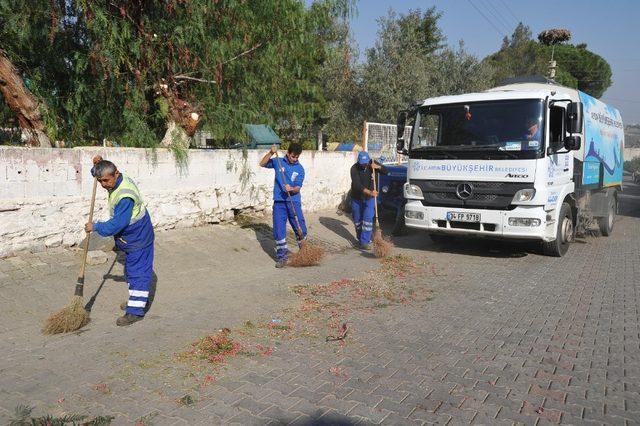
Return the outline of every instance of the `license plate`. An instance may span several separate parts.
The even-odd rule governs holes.
[[[472,222],[481,222],[481,215],[477,213],[455,212],[447,212],[447,221]]]

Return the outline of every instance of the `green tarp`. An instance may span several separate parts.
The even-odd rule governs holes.
[[[273,144],[280,145],[281,141],[277,135],[269,125],[242,124],[249,138],[250,145],[251,147],[264,146],[269,146]]]

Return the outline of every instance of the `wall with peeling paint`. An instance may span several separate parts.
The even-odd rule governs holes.
[[[0,256],[6,256],[22,250],[42,250],[49,247],[77,245],[84,237],[83,227],[88,214],[92,187],[91,160],[96,153],[115,163],[119,170],[133,178],[138,184],[149,210],[156,229],[188,227],[231,220],[237,211],[261,211],[270,208],[274,170],[259,168],[258,163],[265,151],[248,151],[245,158],[242,152],[234,150],[190,151],[186,165],[180,166],[168,150],[159,149],[154,152],[142,149],[122,148],[36,149],[0,147]],[[303,206],[306,211],[334,208],[340,203],[350,186],[349,168],[354,162],[354,153],[304,151],[300,160],[306,171],[306,179],[302,190]],[[98,185],[95,219],[107,219],[106,192]]]

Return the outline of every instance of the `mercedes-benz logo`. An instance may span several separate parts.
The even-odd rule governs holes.
[[[459,198],[463,200],[470,198],[473,193],[473,186],[469,183],[460,183],[456,188],[456,193],[458,197]]]

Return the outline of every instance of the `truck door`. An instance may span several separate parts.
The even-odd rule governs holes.
[[[573,153],[564,149],[564,140],[567,135],[565,119],[566,115],[566,106],[567,102],[552,103],[549,109],[548,127],[547,150],[548,167],[547,170],[547,182],[549,197],[552,198],[559,188],[571,182],[573,175]]]

